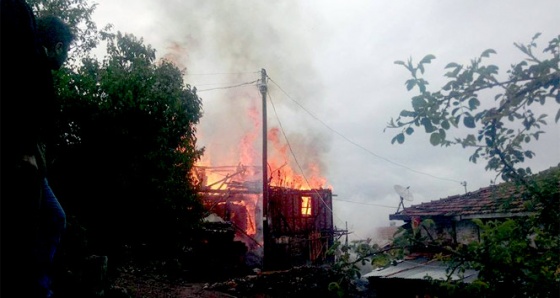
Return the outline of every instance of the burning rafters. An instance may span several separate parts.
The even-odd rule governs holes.
[[[199,191],[203,193],[229,193],[243,193],[258,194],[262,193],[262,186],[260,180],[254,180],[253,176],[260,171],[260,167],[254,166],[245,166],[241,164],[237,166],[194,166],[194,174],[199,186]]]
[[[221,166],[217,167],[201,166],[194,167],[194,175],[198,181],[199,189],[202,198],[202,202],[209,214],[214,213],[222,219],[232,224],[236,231],[236,239],[245,243],[250,250],[262,245],[262,223],[261,212],[259,208],[259,198],[262,193],[261,181],[254,177],[259,173],[259,168],[241,165],[235,166]]]

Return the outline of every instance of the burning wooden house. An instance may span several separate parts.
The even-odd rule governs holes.
[[[327,253],[328,248],[333,244],[336,231],[333,224],[332,199],[332,191],[325,187],[326,179],[320,175],[322,167],[317,139],[304,137],[297,142],[306,162],[294,162],[292,146],[282,141],[281,136],[286,134],[277,127],[268,129],[266,108],[267,78],[266,71],[262,68],[261,79],[257,85],[262,96],[262,122],[259,122],[256,94],[242,93],[231,94],[235,97],[244,97],[243,104],[236,104],[227,111],[227,116],[235,116],[235,122],[245,129],[229,129],[225,134],[218,136],[220,146],[210,146],[211,150],[205,151],[205,160],[195,166],[195,176],[199,179],[200,191],[204,205],[210,214],[215,214],[217,218],[232,224],[235,230],[235,240],[245,243],[248,252],[246,262],[250,266],[268,270],[306,264],[318,264],[331,261]],[[259,129],[262,133],[261,166],[242,166],[255,164],[258,157],[257,149]],[[222,162],[239,161],[239,166],[215,166],[218,160]],[[212,135],[216,135],[216,130],[214,126],[209,131]],[[236,145],[222,145],[231,144],[225,140],[234,141]],[[297,175],[292,167],[300,169]],[[268,150],[269,141],[273,150]],[[231,109],[237,109],[234,114]]]
[[[209,214],[214,214],[234,227],[235,233],[235,240],[243,242],[247,248],[246,262],[248,266],[263,268],[267,270],[288,268],[293,266],[309,264],[318,264],[333,261],[327,254],[327,250],[334,242],[334,230],[332,208],[332,191],[328,189],[301,189],[277,186],[268,186],[266,197],[263,201],[263,191],[262,180],[255,177],[259,170],[255,167],[236,166],[238,167],[196,167],[197,176],[201,184],[200,190],[203,202]]]
[[[263,204],[267,207],[264,214],[265,248],[265,266],[271,268],[283,268],[306,264],[318,264],[333,261],[327,254],[327,251],[334,241],[334,231],[332,207],[332,191],[328,189],[316,189],[304,190],[281,187],[270,187],[268,197]]]

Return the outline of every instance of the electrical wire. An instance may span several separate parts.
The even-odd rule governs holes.
[[[384,205],[371,203],[363,202],[354,201],[339,199],[333,199],[333,201],[337,201],[353,203],[365,205],[369,205],[373,206],[389,208],[393,209],[397,209],[399,207]]]
[[[227,72],[209,73],[186,73],[185,76],[201,76],[218,75],[228,75],[247,74],[255,74],[260,73],[260,71],[257,71],[253,72]]]
[[[206,89],[197,90],[197,92],[201,92],[208,91],[224,89],[229,89],[243,86],[253,84],[258,82],[258,80],[255,80],[255,81],[243,83],[235,85],[220,87],[218,87]]]
[[[459,183],[463,186],[464,181],[459,181],[454,179],[448,178],[440,177],[413,169],[407,166],[393,161],[389,159],[379,155],[351,140],[347,137],[341,133],[332,128],[323,121],[317,117],[308,110],[302,105],[294,99],[281,87],[273,80],[267,76],[271,82],[272,82],[291,100],[295,103],[312,117],[319,122],[328,129],[342,138],[346,141],[355,146],[363,150],[371,155],[383,160],[394,165],[401,167],[413,172],[431,177],[436,179],[454,182]]]

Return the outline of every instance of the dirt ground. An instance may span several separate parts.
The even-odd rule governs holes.
[[[127,273],[122,273],[113,281],[110,295],[106,295],[107,298],[180,298],[196,297],[207,298],[247,298],[326,297],[338,297],[336,291],[329,290],[330,282],[334,280],[340,280],[340,276],[335,274],[329,267],[319,267],[303,266],[292,268],[288,270],[260,272],[255,275],[249,275],[212,282],[178,279],[174,282],[156,275],[142,275]],[[358,288],[346,288],[347,297],[373,297],[366,291],[357,292]]]
[[[193,283],[187,282],[177,282],[175,283],[152,277],[144,276],[140,277],[128,274],[123,274],[114,282],[113,289],[113,293],[118,293],[125,294],[130,297],[141,298],[188,298],[192,297],[207,298],[227,298],[236,297],[216,290],[209,289],[209,283],[197,282]],[[118,294],[114,294],[110,296],[118,297]]]
[[[191,283],[193,284],[188,284],[181,286],[176,289],[177,298],[197,297],[206,298],[221,298],[236,297],[231,295],[221,292],[214,290],[206,289],[206,284],[196,283]]]

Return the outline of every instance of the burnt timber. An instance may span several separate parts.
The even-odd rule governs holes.
[[[264,230],[265,252],[265,268],[282,269],[300,265],[329,263],[333,259],[327,255],[327,251],[334,241],[334,232],[332,208],[332,191],[328,189],[320,189],[302,190],[279,187],[270,187],[268,202],[263,202],[266,207]]]
[[[244,179],[244,168],[237,167],[224,176],[222,180],[212,183],[213,188],[208,186],[200,188],[202,202],[209,214],[214,213],[225,221],[230,222],[236,230],[236,240],[244,242],[248,249],[249,253],[254,252],[261,257],[261,263],[259,267],[265,270],[285,269],[301,265],[331,263],[334,257],[327,255],[328,248],[333,245],[336,232],[333,224],[332,201],[332,191],[328,189],[316,189],[304,190],[274,186],[268,186],[268,199],[262,200],[262,187],[258,179],[256,182]],[[226,167],[219,167],[219,171],[227,171]],[[207,167],[201,170],[208,171],[214,170]]]

